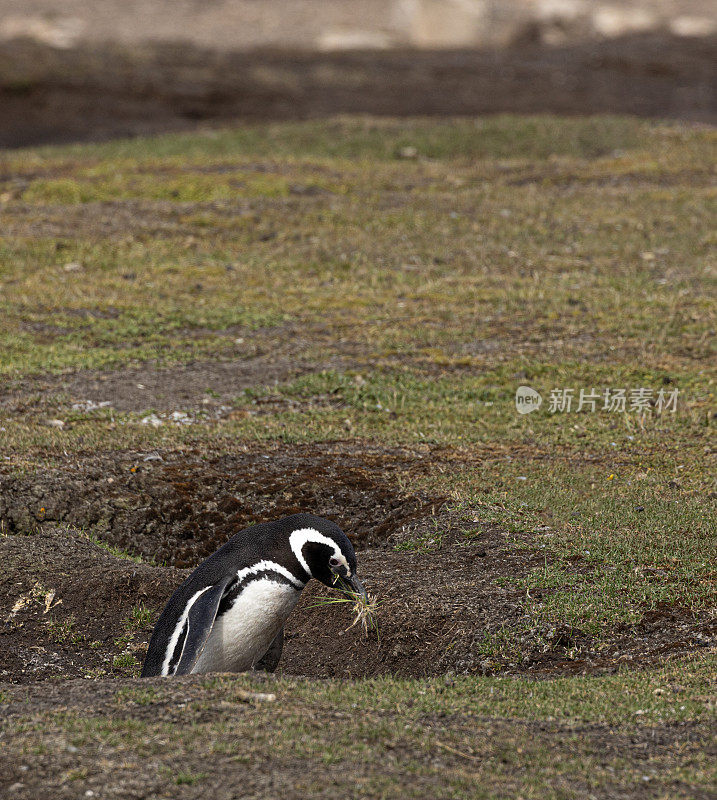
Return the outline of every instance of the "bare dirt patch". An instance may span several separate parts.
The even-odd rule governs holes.
[[[306,362],[299,358],[268,357],[258,354],[247,358],[225,361],[219,360],[196,362],[172,368],[158,369],[149,365],[121,370],[103,372],[85,371],[55,379],[34,381],[36,391],[49,391],[67,396],[68,404],[87,401],[98,404],[108,402],[116,411],[139,412],[150,410],[169,411],[180,409],[212,407],[231,402],[242,389],[261,383],[269,384],[292,379],[317,369],[316,365]],[[28,381],[14,392],[6,394],[4,402],[11,410],[27,396]]]
[[[35,413],[42,408],[68,408],[75,404],[107,404],[114,410],[123,412],[164,411],[195,409],[214,410],[233,401],[243,389],[256,386],[269,386],[324,369],[347,368],[356,350],[349,341],[340,347],[333,346],[324,360],[317,361],[307,356],[307,349],[322,345],[330,333],[317,325],[295,325],[254,330],[238,327],[223,329],[221,335],[231,353],[219,357],[163,367],[152,362],[111,370],[78,370],[56,375],[43,375],[8,379],[0,388],[0,408],[11,413],[23,413],[31,409]],[[208,330],[194,329],[185,333],[198,337],[210,335]],[[56,326],[46,326],[48,341],[58,334]],[[107,312],[86,309],[75,313],[90,316]]]
[[[251,523],[308,509],[337,520],[357,544],[361,574],[369,591],[379,599],[376,630],[364,636],[346,607],[315,605],[328,590],[311,584],[289,624],[281,671],[312,677],[360,677],[384,674],[427,676],[448,672],[561,674],[613,670],[626,663],[644,666],[709,645],[717,630],[709,618],[678,608],[647,609],[638,624],[618,626],[599,642],[583,631],[534,619],[526,608],[523,591],[512,584],[546,561],[545,553],[490,523],[470,521],[443,505],[444,498],[406,489],[422,471],[435,469],[456,455],[344,444],[294,445],[273,444],[212,456],[195,453],[112,453],[79,460],[70,474],[66,468],[32,476],[4,476],[0,481],[0,520],[5,531],[17,534],[0,540],[7,551],[0,606],[9,614],[19,598],[34,593],[39,597],[5,624],[2,668],[8,681],[25,681],[50,676],[83,676],[88,668],[111,670],[132,607],[143,603],[152,617],[134,631],[127,669],[136,670],[156,617],[185,573],[172,568],[194,566],[232,535]],[[90,531],[104,541],[173,566],[157,567],[120,560],[73,534],[55,530],[58,522]],[[48,627],[43,598],[50,589],[62,603],[52,610],[56,625]],[[577,574],[588,567],[578,559],[571,565]],[[511,645],[495,649],[496,636]]]
[[[199,362],[161,369],[147,365],[140,367],[106,372],[82,371],[68,375],[34,379],[25,379],[8,382],[0,396],[0,406],[11,412],[23,412],[28,406],[28,397],[36,393],[37,401],[47,404],[48,396],[61,396],[66,400],[62,405],[108,403],[113,410],[129,412],[158,411],[212,407],[231,402],[243,388],[255,385],[258,379],[269,384],[293,378],[311,371],[314,367],[297,359],[281,358],[267,358],[257,355],[246,359],[223,361]],[[49,331],[51,336],[58,331]]]
[[[141,606],[154,610],[163,604],[184,575],[179,569],[154,567],[115,557],[84,537],[66,532],[48,531],[31,537],[11,536],[0,538],[0,556],[4,565],[0,575],[0,680],[20,683],[112,672],[114,658],[145,644],[152,627],[145,622],[138,640],[119,641],[132,625],[132,609]]]

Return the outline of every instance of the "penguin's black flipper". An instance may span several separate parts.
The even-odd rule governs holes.
[[[264,656],[254,665],[254,669],[269,672],[274,672],[279,664],[283,648],[284,638],[284,629],[283,626],[272,642]]]
[[[231,576],[227,579],[207,589],[193,604],[187,618],[187,630],[183,650],[174,675],[189,674],[203,650],[214,623],[220,602],[230,580]]]

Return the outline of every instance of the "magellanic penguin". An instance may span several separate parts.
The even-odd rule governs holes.
[[[142,677],[214,672],[242,672],[253,668],[276,669],[282,650],[284,623],[298,601],[302,590],[312,577],[349,595],[365,597],[365,590],[356,576],[356,557],[351,542],[335,523],[313,515],[298,514],[273,522],[259,524],[241,531],[197,567],[173,595],[162,613],[153,632],[142,671]]]

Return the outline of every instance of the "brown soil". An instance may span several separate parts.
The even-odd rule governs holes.
[[[132,608],[141,604],[153,609],[161,605],[183,578],[184,572],[171,568],[158,568],[115,557],[80,535],[52,531],[28,537],[11,536],[0,539],[0,553],[4,567],[0,576],[0,608],[2,631],[0,638],[0,677],[1,681],[22,683],[73,676],[80,677],[101,669],[112,670],[112,660],[124,650],[114,643],[125,631],[124,621],[130,617]]]
[[[546,675],[611,670],[626,662],[644,665],[709,645],[717,627],[707,619],[680,608],[648,609],[639,624],[616,627],[599,649],[584,631],[539,624],[525,611],[522,593],[504,580],[521,578],[545,561],[544,551],[517,545],[505,532],[491,525],[472,522],[443,506],[443,498],[403,489],[425,470],[448,467],[456,454],[342,444],[245,446],[230,455],[112,453],[87,457],[68,470],[49,470],[38,476],[0,477],[0,523],[10,535],[0,541],[4,570],[0,579],[0,607],[6,621],[0,663],[6,681],[28,682],[50,676],[77,677],[89,669],[111,669],[130,609],[141,602],[151,611],[153,621],[184,574],[173,567],[194,565],[244,525],[306,509],[337,519],[357,545],[360,570],[369,591],[381,600],[377,615],[378,635],[351,628],[351,611],[343,606],[316,606],[316,599],[329,591],[312,584],[288,624],[282,671],[312,677],[357,677],[389,673],[413,677],[452,672],[529,672]],[[90,530],[106,542],[173,565],[165,568],[116,558],[73,533],[57,530],[58,522]],[[486,637],[502,631],[511,639],[511,647],[498,655],[485,651]],[[150,621],[135,633],[132,646],[139,661],[152,628]],[[62,603],[44,614],[44,598],[51,589]],[[12,616],[11,610],[20,598],[34,595],[36,599]],[[74,627],[62,638],[62,629],[69,619]],[[574,562],[574,570],[587,569],[581,561]]]
[[[308,510],[336,520],[356,543],[391,543],[413,523],[439,509],[445,498],[420,494],[402,495],[395,484],[396,475],[429,468],[424,458],[413,461],[404,450],[363,449],[354,451],[348,443],[298,445],[274,444],[252,448],[240,444],[233,453],[215,456],[198,453],[116,452],[89,458],[75,464],[70,474],[62,468],[30,477],[0,477],[0,519],[9,532],[28,532],[44,524],[62,523],[93,531],[107,543],[152,560],[182,567],[195,566],[235,533],[252,523]]]
[[[395,116],[549,112],[568,114],[618,113],[709,122],[717,121],[714,63],[717,59],[717,38],[700,39],[654,34],[548,48],[528,43],[502,50],[380,51],[339,53],[244,52],[221,53],[183,45],[145,46],[131,50],[109,46],[58,50],[21,40],[4,43],[0,52],[0,146],[22,146],[52,142],[96,140],[194,128],[201,125],[256,119],[302,119],[344,113],[366,113]]]
[[[79,370],[56,375],[46,374],[31,377],[9,378],[0,386],[0,408],[10,413],[43,412],[57,414],[70,409],[73,404],[87,405],[109,402],[114,410],[125,412],[172,412],[177,410],[202,409],[211,416],[233,401],[247,387],[271,385],[325,369],[345,369],[353,363],[360,350],[349,341],[331,342],[331,333],[320,325],[310,324],[263,328],[254,330],[237,327],[224,329],[221,334],[229,342],[233,339],[241,339],[224,358],[220,357],[161,367],[149,362],[114,370]],[[60,332],[55,326],[46,326],[46,330],[32,329],[35,336],[45,333],[49,342]],[[307,350],[319,348],[328,355],[320,361],[308,358]],[[194,329],[191,333],[201,337],[207,330]],[[97,314],[95,310],[86,310],[86,315]]]

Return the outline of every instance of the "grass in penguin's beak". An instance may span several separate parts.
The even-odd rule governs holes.
[[[347,597],[358,602],[367,602],[368,598],[366,591],[361,582],[355,575],[348,578],[337,576],[338,580],[334,583],[340,591]]]
[[[321,598],[310,607],[348,603],[352,604],[355,617],[352,624],[345,630],[349,630],[360,623],[364,634],[368,634],[369,628],[375,630],[378,638],[378,629],[375,614],[380,603],[367,592],[360,581],[354,576],[348,579],[335,575],[334,585],[340,592],[342,596]]]

